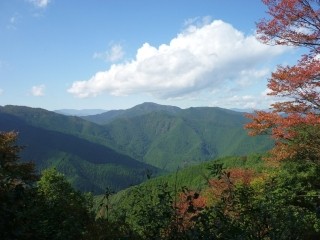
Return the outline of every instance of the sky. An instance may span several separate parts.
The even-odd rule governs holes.
[[[299,58],[298,50],[286,47],[264,45],[256,39],[256,22],[267,16],[266,8],[260,0],[164,0],[160,1],[142,0],[0,0],[0,105],[19,105],[44,108],[48,110],[67,109],[126,109],[145,102],[154,102],[160,104],[177,106],[183,108],[204,106],[228,108],[242,108],[267,109],[276,99],[268,96],[267,81],[278,64],[292,64]]]

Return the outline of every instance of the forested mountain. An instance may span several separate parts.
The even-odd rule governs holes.
[[[102,193],[106,187],[110,187],[116,191],[141,182],[145,180],[145,170],[156,172],[159,171],[154,167],[135,160],[126,155],[121,154],[103,145],[66,133],[45,129],[45,120],[42,125],[38,122],[39,128],[30,123],[31,116],[34,119],[43,117],[44,121],[46,114],[50,115],[53,113],[38,109],[33,110],[31,109],[16,107],[24,111],[19,112],[26,115],[29,122],[11,114],[0,112],[0,131],[15,131],[19,132],[19,144],[26,147],[21,153],[21,158],[25,160],[34,162],[38,170],[41,170],[50,167],[55,167],[59,171],[65,174],[77,189],[84,191],[90,191],[96,193]],[[62,115],[60,125],[68,127],[68,123]],[[83,130],[82,126],[76,120],[73,126]],[[55,121],[61,116],[56,116]]]
[[[43,109],[39,108],[33,108],[22,106],[6,105],[8,106],[0,107],[0,112],[6,113],[17,117],[27,123],[33,126],[38,127],[45,129],[73,135],[78,136],[97,143],[103,143],[104,139],[103,135],[104,133],[104,128],[98,125],[84,120],[79,117],[73,116],[67,116]]]
[[[263,158],[263,154],[251,154],[247,156],[231,156],[208,161],[193,166],[189,166],[182,169],[178,169],[174,172],[160,176],[152,178],[138,185],[130,187],[112,195],[111,200],[114,209],[118,208],[127,207],[127,208],[132,204],[135,189],[152,189],[155,191],[162,191],[157,187],[164,184],[172,191],[175,189],[179,191],[184,188],[200,192],[208,188],[208,180],[212,178],[212,167],[216,164],[221,164],[224,169],[250,169],[259,172],[265,171],[268,167]],[[100,202],[103,195],[94,197],[96,203]]]
[[[123,110],[117,116],[113,115],[114,120],[110,122],[104,125],[106,132],[106,144],[138,160],[148,163],[157,167],[171,171],[177,168],[222,156],[233,155],[244,155],[253,152],[263,152],[272,147],[272,141],[266,137],[262,136],[254,138],[249,137],[242,126],[249,121],[242,113],[236,112],[220,108],[206,107],[201,107],[184,109],[147,103],[145,103],[127,110]],[[110,119],[107,111],[104,115],[95,115],[100,120],[98,121],[92,115],[87,118],[95,122],[108,122]],[[101,120],[103,116],[107,116],[106,121]]]
[[[129,118],[143,115],[154,112],[159,112],[161,111],[171,113],[176,113],[183,110],[179,108],[174,106],[161,105],[149,102],[145,102],[147,103],[140,104],[129,109],[125,110],[113,110],[109,111],[99,114],[86,116],[82,116],[82,118],[101,125],[106,124],[118,118]]]
[[[152,103],[145,103],[126,110],[117,110],[98,115],[85,117],[93,123],[78,117],[61,115],[47,110],[16,106],[9,106],[1,107],[0,111],[17,117],[35,127],[70,135],[111,148],[115,151],[132,158],[164,170],[173,171],[178,167],[182,167],[223,156],[232,155],[244,155],[253,152],[263,152],[272,147],[271,139],[262,136],[254,138],[249,137],[243,126],[249,120],[241,113],[219,108],[207,107],[202,107],[183,109],[177,107],[160,105]],[[99,121],[107,124],[94,124]]]

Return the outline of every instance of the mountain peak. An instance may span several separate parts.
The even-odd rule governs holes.
[[[144,102],[144,103],[137,105],[127,110],[139,110],[137,109],[148,111],[160,111],[165,110],[163,111],[168,111],[172,112],[173,111],[177,111],[182,110],[179,107],[167,105],[163,105],[151,102]]]

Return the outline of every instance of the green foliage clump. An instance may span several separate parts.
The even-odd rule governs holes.
[[[320,237],[319,199],[318,198],[320,189],[317,183],[319,180],[319,166],[311,165],[308,164],[304,166],[291,164],[286,164],[279,169],[275,173],[271,173],[264,181],[259,181],[248,184],[243,183],[237,184],[232,181],[229,174],[226,180],[227,188],[223,189],[219,199],[214,205],[206,207],[204,211],[197,216],[194,227],[191,231],[197,235],[198,239],[315,239]]]
[[[18,239],[26,233],[27,228],[24,223],[27,216],[25,213],[27,210],[26,204],[29,200],[29,196],[33,191],[33,187],[38,177],[34,170],[34,165],[30,163],[19,163],[19,155],[18,155],[22,148],[16,144],[17,133],[13,132],[8,132],[6,133],[0,132],[0,239]]]
[[[265,165],[261,155],[252,155],[247,157],[228,157],[212,162],[190,167],[191,171],[184,169],[168,176],[152,179],[141,185],[115,195],[110,202],[112,219],[120,219],[141,239],[266,239],[316,239],[320,237],[320,207],[319,196],[320,166],[314,163],[286,162],[276,167]],[[192,177],[190,171],[204,179],[193,187],[203,185],[195,191],[197,198],[201,197],[206,200],[206,206],[198,208],[189,208],[185,200],[191,200],[193,195],[190,191],[184,201],[181,197],[183,192],[183,184],[192,184],[192,181],[179,181],[179,177],[186,176]],[[180,206],[184,204],[188,214],[182,214]]]
[[[58,173],[55,169],[48,169],[43,172],[41,178],[38,183],[37,192],[37,209],[36,207],[37,212],[34,212],[35,224],[39,239],[80,239],[88,231],[87,226],[93,219],[93,215],[90,211],[92,200],[89,195],[82,194],[82,193],[73,189],[71,185],[62,174]]]
[[[0,133],[0,238],[5,240],[20,239],[54,239],[58,240],[67,239],[82,239],[89,230],[89,226],[94,222],[94,216],[91,211],[92,204],[92,198],[73,189],[69,182],[60,174],[56,170],[52,169],[44,171],[39,181],[38,175],[35,174],[33,164],[19,162],[19,154],[21,147],[16,144],[17,134],[12,131],[7,133]]]
[[[94,214],[92,196],[75,190],[62,174],[53,168],[43,171],[39,180],[31,164],[18,163],[20,147],[15,144],[16,133],[0,133],[0,140],[0,210],[1,218],[0,233],[1,239],[71,239],[165,239],[261,239],[266,240],[275,239],[316,239],[320,237],[320,204],[319,199],[320,165],[307,157],[290,161],[286,161],[275,167],[266,167],[260,155],[253,155],[246,157],[228,157],[198,166],[193,166],[170,175],[167,179],[163,177],[149,180],[146,184],[133,187],[119,195],[123,200],[118,202],[114,201],[113,192],[108,188],[98,208],[98,214]],[[190,181],[197,175],[201,177],[196,182]],[[197,186],[198,190],[192,190],[191,186]]]

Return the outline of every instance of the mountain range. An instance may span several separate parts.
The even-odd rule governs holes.
[[[84,116],[98,114],[106,112],[108,110],[100,109],[67,109],[58,109],[60,110],[55,110],[54,112],[70,116]]]
[[[43,109],[9,105],[0,107],[0,131],[8,131],[13,130],[19,132],[19,143],[28,147],[21,153],[22,159],[33,160],[39,170],[52,166],[63,172],[78,189],[100,193],[107,187],[117,190],[145,181],[146,172],[150,171],[157,175],[176,170],[176,169],[214,159],[218,157],[234,155],[246,155],[253,152],[264,152],[272,147],[273,142],[266,137],[249,137],[242,126],[249,121],[242,113],[220,108],[204,107],[181,109],[177,107],[160,105],[153,103],[144,103],[126,110],[113,110],[98,114],[78,117],[65,115]]]
[[[244,155],[254,152],[263,152],[272,147],[272,141],[266,137],[249,137],[243,127],[249,121],[242,113],[216,107],[201,107],[182,109],[177,107],[160,105],[153,103],[144,103],[127,110],[118,110],[110,111],[100,114],[82,117],[85,119],[104,126],[108,134],[106,139],[107,145],[122,152],[127,154],[136,159],[165,170],[171,171],[184,165],[192,165],[204,161],[219,157],[231,155]]]

